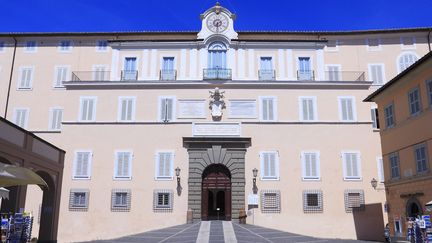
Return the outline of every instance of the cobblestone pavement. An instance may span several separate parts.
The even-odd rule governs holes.
[[[112,243],[117,242],[127,243],[131,242],[150,243],[210,243],[221,243],[225,242],[240,243],[288,243],[295,242],[312,243],[316,242],[355,243],[366,243],[367,241],[346,240],[336,239],[323,239],[286,232],[252,225],[241,225],[237,223],[232,223],[232,228],[230,222],[216,221],[205,221],[201,223],[186,224],[143,233],[110,240],[104,240],[90,241],[96,243]]]

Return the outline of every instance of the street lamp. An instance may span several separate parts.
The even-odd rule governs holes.
[[[259,170],[255,168],[252,170],[253,174],[253,186],[252,191],[253,189],[253,194],[257,194],[258,190],[257,186],[256,185],[256,179],[258,171]]]
[[[378,183],[376,179],[374,178],[373,178],[370,183],[371,183],[371,185],[374,189],[375,191],[377,187],[377,183]]]
[[[178,166],[175,170],[175,172],[177,180],[177,193],[179,197],[181,194],[182,188],[180,182],[180,172],[181,170]]]

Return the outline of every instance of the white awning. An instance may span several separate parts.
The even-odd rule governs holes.
[[[0,187],[0,198],[9,199],[9,190],[3,187]]]
[[[21,185],[36,184],[42,186],[48,187],[45,181],[38,175],[34,172],[29,169],[22,167],[6,164],[0,162],[0,187],[16,186]]]
[[[432,201],[431,201],[427,203],[426,202],[426,206],[432,206]]]

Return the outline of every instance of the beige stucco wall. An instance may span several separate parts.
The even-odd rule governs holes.
[[[280,181],[258,181],[259,190],[276,189],[281,191],[281,214],[263,214],[256,208],[253,223],[292,232],[323,237],[356,238],[356,226],[353,214],[344,212],[344,189],[364,189],[366,204],[383,204],[385,200],[384,191],[374,191],[370,185],[370,179],[378,177],[376,158],[381,154],[379,135],[372,129],[370,114],[371,104],[360,102],[377,87],[359,86],[324,88],[318,85],[300,86],[285,86],[279,90],[268,86],[230,89],[221,84],[193,88],[138,88],[124,89],[117,87],[105,89],[83,88],[71,90],[53,87],[55,65],[69,65],[71,71],[91,71],[94,64],[108,65],[110,71],[117,70],[119,76],[123,66],[122,58],[131,55],[138,57],[138,71],[147,70],[139,77],[148,78],[151,73],[159,74],[161,58],[166,55],[175,56],[177,73],[186,65],[185,76],[197,80],[202,76],[202,67],[208,58],[201,59],[199,50],[188,48],[184,51],[174,48],[155,48],[157,64],[152,64],[152,49],[146,46],[122,49],[116,54],[110,49],[106,52],[97,52],[94,45],[96,40],[107,37],[46,37],[19,39],[21,45],[17,50],[8,115],[8,119],[12,120],[14,107],[30,107],[28,129],[67,151],[66,155],[60,215],[59,241],[62,242],[109,238],[185,223],[187,206],[187,192],[188,156],[181,139],[192,135],[192,121],[211,121],[210,110],[206,114],[206,119],[176,119],[187,124],[172,123],[168,124],[156,123],[158,112],[158,96],[174,96],[178,99],[204,99],[209,102],[208,91],[218,86],[225,91],[225,99],[257,99],[257,117],[250,119],[228,119],[228,110],[224,111],[223,121],[242,121],[242,136],[252,138],[252,145],[246,152],[246,195],[251,194],[252,168],[260,168],[259,152],[265,150],[278,150],[280,158]],[[260,56],[273,56],[277,77],[282,71],[287,81],[289,69],[295,75],[298,56],[305,55],[311,56],[314,70],[325,67],[318,67],[319,51],[323,51],[322,64],[341,64],[343,71],[367,71],[367,63],[385,63],[386,80],[397,73],[396,62],[398,56],[402,51],[398,33],[381,36],[385,40],[381,51],[368,52],[365,43],[366,35],[331,37],[343,40],[337,52],[291,47],[258,48],[254,51],[234,49],[233,79],[240,78],[256,80]],[[174,168],[178,166],[182,169],[181,173],[183,192],[181,196],[174,195],[174,208],[172,213],[152,213],[153,189],[175,189],[176,181],[154,181],[156,150],[171,150],[175,153]],[[302,150],[320,150],[321,162],[321,181],[301,181],[300,154]],[[343,181],[341,154],[342,150],[355,150],[361,153],[362,181]],[[123,149],[133,151],[133,172],[131,181],[113,181],[114,151]],[[74,152],[80,149],[93,151],[92,176],[90,180],[72,180]],[[299,123],[298,96],[315,96],[317,100],[318,121],[326,124]],[[307,189],[322,189],[324,197],[324,212],[317,214],[304,214],[302,207],[302,191]],[[258,123],[259,96],[277,96],[278,122],[269,124]],[[118,96],[136,96],[136,124],[117,124]],[[96,124],[78,124],[79,96],[97,96]],[[111,189],[132,189],[132,206],[130,212],[110,212]],[[339,123],[338,96],[354,96],[358,123]],[[87,212],[73,212],[68,209],[70,189],[90,189],[89,208]],[[4,91],[7,87],[12,49],[8,47],[0,55],[0,109],[5,106]],[[35,67],[33,85],[30,91],[16,90],[19,77],[19,66],[30,66]],[[62,132],[47,132],[50,107],[64,107]],[[59,53],[56,44],[62,39],[72,39],[75,45],[70,53]],[[37,40],[39,45],[36,53],[24,53],[22,45],[26,39]],[[416,50],[411,50],[421,57],[428,50],[424,38],[417,38]],[[40,201],[31,202],[30,195],[27,208],[34,210]],[[192,55],[196,56],[195,67],[191,66]],[[144,61],[144,50],[148,50],[148,59]],[[180,62],[183,54],[187,63]],[[317,226],[311,232],[309,225]],[[280,49],[285,60],[280,59]]]

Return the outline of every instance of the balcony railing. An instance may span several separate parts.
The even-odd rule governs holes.
[[[138,71],[136,70],[122,70],[121,75],[121,80],[124,81],[130,81],[137,80],[138,78]]]
[[[275,80],[275,70],[269,69],[271,70],[260,69],[258,72],[259,76],[259,80],[268,81]]]
[[[325,80],[328,81],[365,81],[365,73],[360,71],[325,71]]]
[[[74,71],[73,73],[72,71],[72,76],[71,80],[74,81],[109,81],[110,79],[110,71]]]
[[[167,81],[172,80],[176,80],[177,71],[175,70],[160,70],[160,80]]]
[[[216,68],[212,68],[214,69],[203,69],[203,79],[206,80],[231,80],[232,78],[232,70],[230,69]]]
[[[313,70],[309,70],[305,71],[298,70],[297,73],[297,80],[315,80],[314,70],[313,72]]]

